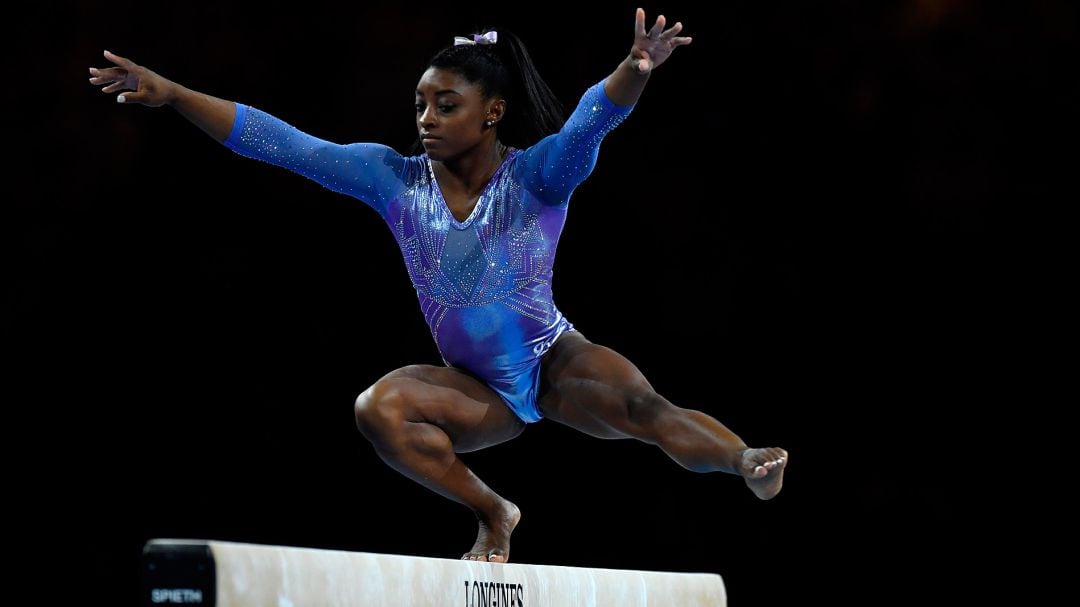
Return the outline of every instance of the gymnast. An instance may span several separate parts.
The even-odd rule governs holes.
[[[781,448],[751,448],[721,422],[701,411],[676,406],[657,393],[638,368],[618,352],[587,339],[555,306],[551,287],[554,256],[572,192],[593,171],[603,137],[628,117],[653,72],[692,38],[680,36],[681,22],[667,29],[662,14],[647,31],[645,12],[638,8],[631,51],[610,75],[586,90],[568,120],[563,119],[560,103],[536,70],[521,40],[507,31],[494,30],[458,38],[434,55],[415,87],[415,116],[419,140],[410,157],[377,143],[340,144],[316,138],[256,108],[203,94],[179,85],[130,60],[104,51],[113,68],[90,68],[90,82],[106,93],[122,91],[116,102],[154,107],[168,105],[233,152],[294,171],[336,192],[356,198],[375,210],[393,232],[444,365],[413,364],[387,373],[355,398],[355,424],[383,461],[407,477],[475,512],[479,526],[477,540],[462,559],[507,563],[512,532],[520,519],[520,509],[477,477],[457,456],[508,441],[544,417],[603,439],[634,438],[659,447],[679,465],[696,472],[720,471],[741,476],[757,498],[771,499],[780,491],[788,454]]]

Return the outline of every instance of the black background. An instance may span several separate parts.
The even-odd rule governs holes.
[[[791,5],[740,1],[713,6],[645,5],[647,16],[681,20],[694,41],[657,70],[630,118],[604,140],[595,171],[573,196],[555,267],[555,302],[585,335],[628,356],[673,403],[714,414],[752,444],[785,446],[791,457],[784,490],[775,501],[759,502],[732,475],[693,475],[644,443],[596,440],[545,420],[515,440],[462,459],[524,512],[511,549],[514,562],[722,574],[733,604],[961,602],[976,583],[958,567],[999,542],[971,520],[997,504],[977,501],[973,471],[1003,464],[1002,435],[990,433],[987,406],[1011,390],[1014,376],[1005,362],[1025,210],[1054,196],[1048,177],[1067,165],[1038,153],[1076,89],[1063,59],[1075,36],[1076,11],[1062,2],[1025,2],[1008,8],[961,0],[864,3],[835,0]],[[429,57],[453,37],[491,27],[515,30],[567,108],[625,57],[632,40],[634,4],[409,3],[400,6],[311,2],[277,8],[256,4],[126,3],[45,4],[19,33],[35,43],[19,102],[41,113],[22,125],[14,177],[33,186],[8,200],[14,246],[3,329],[16,357],[11,383],[24,389],[11,417],[14,441],[28,428],[38,441],[13,460],[12,480],[26,487],[25,514],[59,511],[34,530],[87,547],[82,570],[134,605],[141,546],[150,537],[187,537],[454,558],[471,546],[476,527],[466,509],[429,492],[386,467],[352,425],[354,397],[383,374],[404,364],[440,362],[392,236],[372,210],[292,173],[233,154],[169,109],[119,105],[86,81],[105,48],[198,91],[254,105],[326,140],[382,142],[405,152],[414,139],[412,90]]]

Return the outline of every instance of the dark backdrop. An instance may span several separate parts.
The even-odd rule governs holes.
[[[511,558],[523,563],[721,573],[734,606],[777,605],[809,600],[856,604],[962,599],[973,590],[956,568],[992,541],[970,522],[971,469],[997,466],[999,437],[984,434],[987,404],[1009,387],[1009,370],[1001,363],[1020,225],[1007,217],[1052,194],[1043,176],[1061,168],[1033,153],[1076,85],[1058,83],[1077,14],[1063,2],[1026,2],[1005,10],[968,1],[729,3],[709,8],[645,5],[650,22],[661,11],[696,38],[656,72],[632,116],[604,140],[595,171],[574,194],[555,269],[556,303],[585,335],[628,356],[671,401],[716,415],[753,445],[783,445],[792,455],[784,490],[773,502],[758,502],[735,476],[686,472],[653,447],[629,441],[599,441],[544,420],[514,441],[462,459],[523,511]],[[21,131],[14,176],[33,185],[7,202],[15,232],[3,331],[18,360],[11,373],[40,442],[13,467],[29,498],[17,501],[32,517],[45,503],[61,512],[36,529],[75,541],[90,553],[80,568],[133,604],[141,545],[153,537],[190,537],[455,558],[473,543],[472,515],[388,469],[354,428],[351,407],[357,394],[394,367],[440,362],[392,236],[370,208],[287,171],[235,155],[169,109],[120,106],[85,80],[106,48],[191,88],[259,107],[314,135],[338,142],[377,141],[406,152],[414,137],[412,93],[426,60],[452,37],[490,26],[515,30],[568,110],[587,87],[610,73],[630,49],[634,5],[430,3],[296,5],[149,3],[46,4],[25,26],[33,87],[17,93],[40,114]]]

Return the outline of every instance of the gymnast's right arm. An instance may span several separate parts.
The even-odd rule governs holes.
[[[385,217],[387,202],[403,188],[404,159],[393,149],[383,145],[371,143],[338,144],[313,137],[278,119],[255,108],[190,90],[124,58],[106,51],[104,56],[118,67],[103,69],[90,68],[91,84],[109,84],[102,89],[103,93],[130,90],[119,95],[116,101],[127,104],[136,103],[152,107],[171,105],[183,116],[217,141],[239,154],[283,167],[309,178],[334,191],[352,196],[371,206]]]

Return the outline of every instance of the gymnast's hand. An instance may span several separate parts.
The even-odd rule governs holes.
[[[692,41],[692,37],[679,37],[675,36],[682,30],[682,23],[678,22],[668,30],[663,30],[666,21],[664,16],[660,15],[653,26],[646,32],[645,27],[645,12],[641,7],[636,10],[634,46],[631,51],[631,57],[635,64],[635,68],[639,74],[647,74],[666,61],[676,47],[688,44]]]
[[[103,93],[128,90],[135,92],[121,94],[117,98],[118,103],[137,103],[151,107],[157,107],[170,102],[175,93],[176,84],[144,67],[140,66],[125,58],[116,55],[104,50],[104,57],[118,66],[101,69],[90,67],[89,71],[92,76],[88,81],[94,85],[108,84],[102,89]]]

